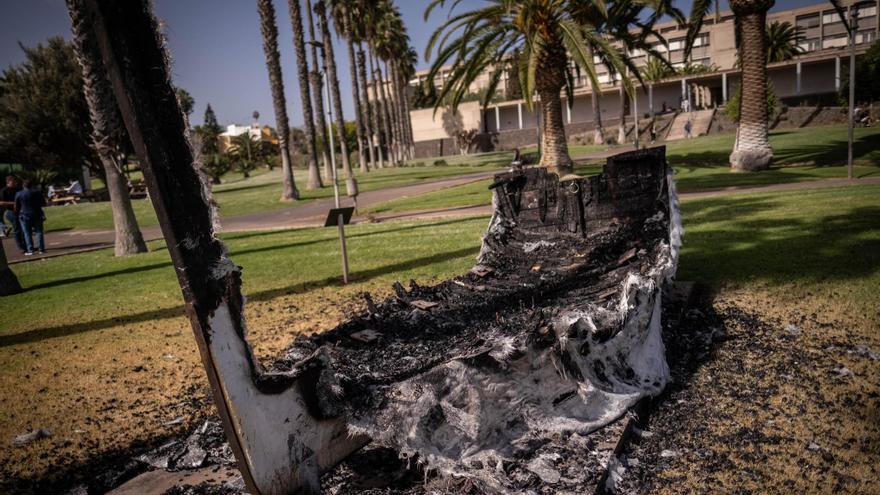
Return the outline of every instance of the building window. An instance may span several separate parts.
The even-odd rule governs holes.
[[[825,49],[837,47],[843,47],[847,45],[847,35],[845,33],[837,35],[828,36],[823,39],[823,43],[822,48]]]
[[[670,51],[683,50],[685,45],[685,38],[677,38],[670,41],[668,46]]]
[[[799,42],[798,45],[804,52],[811,52],[819,50],[820,46],[819,40],[817,37],[812,39],[804,39]]]
[[[859,13],[859,19],[863,19],[867,17],[872,17],[877,15],[877,9],[876,5],[870,6],[860,7],[858,11]]]
[[[819,27],[819,13],[809,15],[799,16],[796,19],[796,25],[797,27],[805,30],[806,29]]]
[[[823,24],[827,26],[833,24],[842,22],[841,21],[840,17],[836,11],[824,11],[823,14]]]
[[[868,31],[862,31],[856,33],[855,42],[857,44],[868,43],[872,43],[876,38],[876,33],[873,29]]]

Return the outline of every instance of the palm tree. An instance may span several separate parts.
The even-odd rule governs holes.
[[[742,94],[740,116],[734,148],[729,158],[732,171],[758,171],[768,168],[773,156],[768,137],[767,86],[767,68],[768,56],[766,18],[767,12],[774,4],[775,0],[730,0],[729,5],[736,18],[739,58],[741,70],[741,88]],[[695,0],[692,7],[686,40],[685,59],[689,58],[693,43],[702,28],[704,19],[714,0]],[[849,27],[844,10],[839,0],[831,0],[831,2],[848,31]]]
[[[435,110],[444,102],[457,107],[477,76],[490,68],[489,86],[483,101],[484,107],[492,97],[504,71],[505,60],[517,51],[520,55],[519,77],[527,107],[532,109],[534,92],[540,97],[542,118],[542,155],[539,164],[561,174],[572,173],[573,165],[567,146],[560,93],[564,89],[572,95],[572,79],[568,73],[568,56],[588,76],[595,91],[599,86],[596,68],[588,47],[599,47],[610,70],[621,73],[628,62],[612,44],[592,26],[575,21],[578,3],[540,0],[488,0],[487,6],[449,17],[432,35],[426,49],[426,59],[436,46],[436,57],[427,78],[434,78],[444,66],[451,63],[451,68],[442,88]],[[444,5],[445,0],[432,0],[425,12],[426,18],[435,7]],[[632,82],[626,78],[621,81],[627,93],[633,91]]]
[[[375,106],[371,103],[370,98],[369,85],[367,77],[366,62],[366,55],[363,47],[363,43],[359,41],[357,56],[358,76],[363,94],[361,100],[365,117],[365,124],[367,128],[370,140],[370,156],[371,166],[380,168],[384,168],[384,159],[381,151],[380,136],[379,115]]]
[[[353,102],[355,113],[356,133],[360,171],[364,173],[369,172],[369,165],[367,161],[367,149],[369,145],[360,95],[360,86],[357,74],[357,62],[355,56],[351,14],[353,9],[349,8],[353,2],[349,0],[330,0],[332,13],[337,34],[341,35],[346,41],[349,63],[349,76],[351,81]]]
[[[767,62],[770,63],[783,61],[792,59],[795,56],[804,53],[804,49],[799,46],[799,42],[803,39],[803,35],[800,29],[787,21],[781,23],[778,21],[774,21],[767,26],[766,34],[767,40]]]
[[[227,153],[238,171],[242,174],[244,178],[248,178],[250,173],[255,167],[256,163],[256,159],[263,155],[262,145],[261,141],[251,136],[249,131],[232,138]]]
[[[323,0],[316,0],[314,9],[318,16],[318,26],[321,33],[325,60],[327,67],[327,78],[330,86],[331,98],[333,109],[338,143],[342,157],[343,169],[346,179],[352,178],[353,174],[345,137],[345,125],[341,102],[334,50],[328,24],[325,5]]]
[[[739,49],[742,74],[741,89],[742,93],[740,117],[734,149],[730,156],[731,167],[735,170],[756,171],[768,168],[773,156],[768,137],[767,102],[766,40],[765,36],[767,11],[773,6],[775,0],[730,0],[730,6],[737,18],[740,34],[740,44]]]
[[[88,25],[91,21],[81,0],[68,0],[67,3],[72,23],[72,30],[77,57],[83,73],[83,89],[88,105],[92,130],[91,134],[93,143],[103,167],[107,189],[109,194],[114,222],[115,235],[114,254],[120,256],[146,252],[147,248],[138,225],[137,219],[133,211],[128,188],[128,182],[120,167],[120,151],[124,128],[116,101],[114,97],[94,34]]]
[[[389,111],[385,80],[382,75],[377,50],[377,46],[385,32],[383,28],[384,18],[387,8],[387,2],[381,0],[368,3],[365,10],[367,22],[365,31],[368,50],[368,61],[372,75],[376,110],[381,122],[379,128],[380,142],[384,143],[388,161],[392,166],[396,164],[396,159],[393,152],[391,115]]]
[[[289,127],[281,68],[277,40],[278,35],[274,8],[272,0],[257,0],[257,6],[260,17],[263,46],[270,83],[277,130],[282,167],[283,185],[280,201],[289,201],[300,198],[296,188],[290,158],[290,152],[288,143],[289,135]]]
[[[312,60],[312,71],[310,72],[311,90],[314,101],[316,131],[321,141],[322,145],[321,150],[324,173],[324,179],[328,181],[331,180],[332,174],[330,153],[333,151],[329,149],[329,140],[325,115],[323,84],[321,72],[321,64],[317,54],[318,49],[315,34],[310,0],[305,0],[306,10],[306,18],[310,40],[310,49]]]
[[[293,37],[298,69],[298,77],[302,106],[306,144],[309,156],[308,168],[309,174],[307,189],[311,190],[323,187],[317,162],[316,134],[314,124],[308,78],[309,70],[306,54],[301,12],[299,0],[289,0],[288,3],[293,33]]]

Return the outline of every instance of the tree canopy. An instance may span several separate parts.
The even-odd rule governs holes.
[[[20,46],[27,58],[20,64],[6,68],[0,77],[0,154],[3,160],[21,163],[28,169],[50,169],[64,176],[79,175],[81,166],[86,165],[98,173],[101,167],[92,145],[88,106],[84,96],[82,76],[72,44],[59,37],[54,37],[33,47]]]

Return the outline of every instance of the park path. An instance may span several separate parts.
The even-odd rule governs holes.
[[[328,210],[334,203],[332,198],[317,200],[290,208],[220,219],[222,232],[234,232],[289,229],[322,226]],[[17,250],[10,239],[2,239],[9,263],[17,263],[112,247],[114,242],[114,232],[110,230],[79,230],[75,231],[51,232],[46,235],[47,254],[26,257]],[[754,186],[736,186],[683,193],[679,195],[682,200],[707,198],[735,194],[830,188],[857,185],[880,184],[880,176],[856,179],[829,179],[805,182]],[[365,207],[395,199],[427,193],[445,188],[458,186],[491,177],[497,170],[471,174],[410,185],[365,192],[359,196],[358,207]],[[427,210],[356,216],[351,223],[378,222],[397,220],[421,220],[453,217],[480,216],[492,214],[490,204],[466,207],[453,207]],[[141,230],[146,240],[152,240],[162,238],[159,227],[146,227]],[[352,201],[343,197],[343,205],[350,206]]]

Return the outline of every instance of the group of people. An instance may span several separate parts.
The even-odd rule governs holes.
[[[45,201],[41,192],[31,181],[25,180],[21,185],[15,176],[6,176],[5,186],[0,192],[0,208],[2,208],[2,221],[0,227],[1,233],[5,236],[13,235],[17,246],[24,254],[29,256],[34,255],[36,249],[42,255],[45,251],[45,246],[43,225],[45,218],[43,208]],[[36,235],[36,247],[34,244],[33,235]],[[12,227],[6,227],[6,222],[10,223]]]

